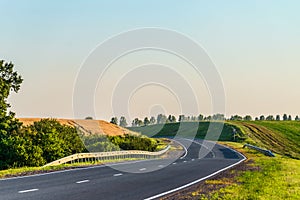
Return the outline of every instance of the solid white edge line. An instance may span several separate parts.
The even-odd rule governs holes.
[[[40,189],[30,189],[28,190],[18,191],[18,193],[23,194],[21,193],[25,193],[37,191]]]
[[[184,148],[185,152],[185,154],[181,157],[179,158],[181,159],[185,158],[187,156],[188,152],[187,148],[180,142],[176,140],[173,140],[175,139],[172,140],[176,142],[180,144],[178,145],[180,145]]]
[[[77,181],[76,184],[78,184],[90,182],[90,180],[84,180],[80,181]]]
[[[200,182],[218,174],[239,164],[243,162],[247,159],[244,155],[239,152],[235,150],[230,148],[223,145],[221,145],[231,150],[236,152],[242,156],[243,158],[243,159],[236,163],[224,168],[213,173],[207,176],[192,182],[187,184],[171,190],[160,194],[158,194],[154,196],[144,199],[145,200],[152,200],[166,195],[186,188]]]

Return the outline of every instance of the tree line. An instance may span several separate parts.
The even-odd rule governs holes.
[[[300,121],[300,119],[298,115],[293,118],[291,117],[293,116],[285,114],[283,115],[275,115],[277,116],[272,115],[268,115],[266,116],[262,115],[258,117],[253,118],[251,115],[242,116],[238,115],[234,115],[228,118],[225,118],[224,114],[217,114],[206,116],[200,114],[197,116],[191,116],[179,115],[178,117],[178,121],[177,118],[173,115],[167,115],[169,116],[162,114],[158,114],[156,118],[154,116],[148,117],[143,118],[145,119],[134,118],[136,119],[132,120],[131,126],[134,127],[151,125],[158,124],[172,123],[181,122],[187,122],[208,121],[221,121],[225,120],[230,121],[281,121]],[[110,123],[121,126],[122,127],[127,127],[128,125],[126,119],[123,115],[120,119],[119,121],[117,117],[112,117]]]

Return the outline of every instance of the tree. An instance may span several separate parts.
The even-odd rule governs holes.
[[[7,63],[0,59],[0,169],[4,169],[13,166],[14,162],[18,157],[16,150],[19,147],[18,151],[23,154],[25,150],[23,146],[19,146],[25,142],[22,137],[15,137],[19,131],[22,124],[15,118],[15,114],[11,111],[7,112],[11,105],[6,101],[12,91],[16,93],[20,90],[21,82],[22,84],[23,80],[19,74],[14,70],[14,65],[11,63]]]
[[[2,60],[0,60],[0,129],[1,133],[0,134],[5,134],[10,133],[19,129],[21,125],[17,119],[15,119],[15,115],[16,114],[11,111],[8,112],[8,108],[10,108],[10,104],[7,102],[7,98],[8,98],[11,92],[13,92],[17,93],[20,89],[21,84],[23,80],[19,74],[15,71],[14,70],[14,65],[11,63],[7,63]]]
[[[94,120],[92,119],[94,118],[89,116],[84,119],[86,120]]]
[[[252,121],[252,117],[250,115],[246,115],[244,118],[244,121]]]
[[[155,116],[154,118],[153,115],[150,119],[150,124],[155,124],[156,122]]]
[[[263,115],[260,116],[260,121],[264,121],[265,120],[265,116]]]
[[[167,117],[165,115],[161,114],[160,113],[157,117],[157,124],[162,124],[166,123],[167,119]]]
[[[146,126],[150,124],[150,121],[147,116],[146,118],[145,116],[144,121],[144,125]]]
[[[123,116],[121,116],[119,124],[121,127],[126,127],[128,125],[125,117]]]
[[[117,125],[118,125],[118,121],[117,117],[112,117],[110,123]]]
[[[231,116],[230,120],[235,121],[242,121],[243,119],[243,117],[238,115],[233,115],[235,116]]]
[[[178,121],[181,122],[185,121],[185,115],[179,115],[179,117]]]
[[[167,123],[171,123],[172,121],[172,116],[170,114],[167,119]]]
[[[143,121],[137,118],[135,118],[132,122],[132,126],[137,127],[138,126],[142,126],[143,125]]]
[[[224,114],[214,114],[212,118],[213,120],[217,120],[221,121],[225,119],[225,118]]]
[[[212,116],[207,116],[203,119],[206,121],[211,121],[212,120]]]
[[[286,121],[288,120],[288,118],[287,114],[284,114],[283,116],[283,120]]]
[[[176,122],[176,118],[177,117],[173,116],[172,115],[171,120],[174,124]]]
[[[274,121],[275,120],[273,115],[270,115],[266,117],[266,120],[269,121]]]
[[[198,121],[202,121],[204,118],[205,117],[201,114],[199,114],[198,117]]]
[[[281,119],[280,120],[280,115],[276,115],[276,121],[280,121]]]
[[[299,121],[300,119],[298,115],[295,117],[295,121]]]
[[[288,117],[289,122],[290,121],[292,121],[292,116],[290,114]]]
[[[157,117],[157,121],[156,119],[157,124],[160,124],[161,122],[162,114],[159,114]]]
[[[142,120],[138,120],[137,123],[138,126],[143,126],[144,125]]]
[[[171,115],[169,115],[167,121],[169,123],[175,123],[176,121],[176,117]]]

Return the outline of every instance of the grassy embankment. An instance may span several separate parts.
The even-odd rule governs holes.
[[[142,160],[144,158],[123,158],[121,159],[107,160],[91,162],[84,162],[69,164],[64,164],[56,166],[42,167],[27,167],[13,168],[4,170],[0,170],[0,178],[6,178],[13,177],[30,175],[35,174],[46,173],[54,171],[58,171],[72,169],[76,168],[87,167],[96,165],[100,165],[112,163],[117,163],[121,162],[138,160]]]
[[[211,138],[215,138],[215,137],[219,138],[219,141],[232,141],[233,139],[233,129],[234,125],[229,124],[225,123],[223,128],[223,123],[218,122],[214,122],[210,124],[213,125],[209,128],[210,123],[208,122],[184,122],[182,123],[168,123],[164,125],[160,124],[146,126],[138,127],[129,127],[130,130],[152,137],[176,137],[174,136],[181,137],[193,138],[195,137],[201,139],[205,138],[206,134],[207,134],[208,130],[210,130],[210,136]],[[222,132],[220,136],[216,135],[218,129],[222,129]],[[241,135],[241,131],[237,131],[240,133]]]
[[[248,160],[241,166],[226,172],[226,173],[204,182],[198,185],[176,194],[172,195],[169,199],[249,199],[300,199],[300,122],[292,121],[268,121],[234,122],[230,121],[225,123],[224,128],[219,140],[224,144],[233,147],[247,156]],[[146,127],[133,128],[132,130],[150,135],[152,131],[156,131],[156,136],[174,136],[180,124],[167,124],[158,131],[157,125]],[[243,143],[250,143],[271,150],[277,154],[275,158],[267,157],[251,149],[243,149]],[[196,137],[204,139],[208,126],[207,122],[201,122]],[[232,126],[238,131],[239,142],[232,142]],[[190,130],[185,134],[190,135]]]

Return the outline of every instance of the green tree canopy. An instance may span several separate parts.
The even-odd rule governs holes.
[[[110,123],[117,125],[118,125],[118,118],[116,117],[112,117]]]
[[[15,71],[14,70],[14,65],[11,63],[7,63],[2,60],[0,60],[0,132],[0,137],[7,134],[7,133],[11,133],[17,131],[21,124],[19,123],[17,119],[15,119],[15,115],[12,111],[8,112],[8,108],[10,108],[10,104],[6,101],[12,91],[13,92],[17,93],[19,91],[21,84],[23,80],[19,74]]]
[[[126,127],[128,125],[125,117],[123,116],[121,116],[119,124],[121,127]]]

